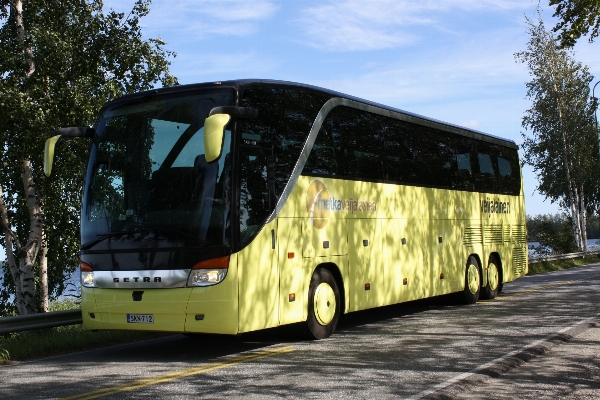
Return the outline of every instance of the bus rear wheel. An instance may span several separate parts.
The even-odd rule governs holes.
[[[497,295],[499,287],[500,279],[499,264],[495,256],[493,254],[489,259],[487,271],[487,284],[483,289],[481,293],[481,298],[489,300],[494,299]]]
[[[466,265],[465,276],[465,286],[462,294],[462,299],[465,304],[472,304],[476,303],[479,298],[481,287],[481,277],[479,263],[477,259],[473,256],[470,256],[468,260]]]
[[[331,272],[325,268],[317,268],[311,278],[308,300],[308,311],[307,324],[310,337],[316,339],[323,339],[329,337],[334,331],[339,320],[341,304],[339,288],[335,279]]]

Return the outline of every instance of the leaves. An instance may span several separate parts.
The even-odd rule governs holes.
[[[600,21],[600,1],[596,0],[550,0],[549,4],[557,7],[553,16],[561,19],[553,29],[553,32],[560,32],[558,36],[558,40],[563,47],[572,47],[580,37],[590,34],[589,42],[592,42],[598,36],[598,32]]]
[[[599,170],[597,137],[594,120],[595,100],[589,97],[589,85],[593,78],[587,67],[574,60],[572,52],[559,47],[553,34],[545,30],[541,17],[537,24],[527,19],[530,38],[526,50],[515,54],[516,61],[527,64],[532,80],[526,84],[528,97],[533,105],[526,111],[521,124],[532,136],[523,134],[523,159],[525,163],[531,165],[538,176],[539,183],[537,190],[552,200],[560,202],[563,207],[570,209],[576,243],[581,247],[585,247],[585,229],[586,209],[591,194],[597,190],[596,178]]]
[[[19,41],[15,22],[16,12],[10,1],[0,0],[0,125],[0,179],[12,229],[24,244],[30,232],[30,220],[22,186],[20,162],[25,159],[31,161],[37,198],[45,212],[45,225],[48,241],[49,278],[51,290],[55,297],[63,291],[64,274],[72,271],[78,264],[80,200],[89,144],[86,140],[64,140],[58,144],[52,178],[46,178],[42,172],[44,142],[50,132],[61,126],[90,126],[95,123],[98,110],[106,101],[124,94],[151,89],[158,85],[174,85],[178,82],[169,72],[170,60],[176,55],[165,49],[165,43],[160,39],[144,39],[139,22],[150,10],[150,0],[138,0],[128,15],[111,11],[103,14],[101,0],[31,0],[23,2],[23,24],[25,32],[23,43]],[[26,49],[30,49],[35,70],[31,76],[27,76],[30,65]],[[0,232],[0,245],[6,246],[3,228]],[[4,283],[4,292],[13,290]]]

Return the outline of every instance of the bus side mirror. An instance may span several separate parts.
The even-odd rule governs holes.
[[[95,133],[95,129],[88,127],[70,127],[66,128],[60,128],[54,131],[51,137],[45,141],[44,162],[44,173],[48,178],[51,174],[56,143],[62,138],[81,137],[93,137]]]
[[[214,114],[206,118],[204,125],[204,138],[205,156],[206,162],[211,162],[217,159],[221,154],[225,127],[231,118],[229,114]]]

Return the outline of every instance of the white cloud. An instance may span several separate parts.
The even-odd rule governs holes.
[[[414,32],[416,27],[426,27],[447,32],[441,21],[450,12],[457,10],[464,12],[487,11],[531,8],[531,4],[522,1],[510,0],[371,0],[354,0],[330,1],[324,4],[305,9],[298,20],[313,46],[335,51],[372,50],[394,48],[415,43],[420,37]]]
[[[150,14],[141,20],[141,25],[148,28],[145,32],[152,36],[161,36],[165,32],[178,32],[187,35],[187,39],[195,40],[211,36],[247,36],[257,32],[261,22],[273,17],[279,8],[273,1],[265,0],[179,0],[177,1],[159,1],[150,5]],[[120,12],[127,12],[132,9],[134,1],[128,1],[104,0],[104,10],[112,8]]]

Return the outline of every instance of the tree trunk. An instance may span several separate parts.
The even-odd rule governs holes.
[[[16,263],[14,253],[14,244],[18,250],[21,247],[19,242],[11,228],[9,223],[7,211],[1,184],[0,187],[0,214],[1,220],[5,233],[5,247],[9,269],[15,286],[15,303],[17,308],[17,312],[19,315],[26,314],[23,306],[21,282],[20,271]]]
[[[48,280],[47,269],[47,241],[45,228],[42,233],[42,239],[41,250],[39,260],[39,274],[40,296],[40,312],[48,312],[49,306]]]
[[[23,311],[27,314],[36,313],[35,296],[35,263],[42,241],[43,223],[42,212],[33,180],[30,160],[25,159],[21,161],[22,173],[22,180],[26,199],[30,222],[28,240],[26,245],[20,249],[17,255],[19,261],[23,307]]]
[[[25,76],[26,80],[31,77],[35,71],[35,65],[33,56],[33,52],[31,47],[25,45],[25,29],[23,21],[22,8],[22,0],[16,0],[14,5],[15,9],[15,20],[18,38],[22,48],[25,53],[27,57],[28,67],[29,68]]]
[[[583,184],[580,189],[580,201],[581,199],[579,210],[580,208],[581,217],[580,219],[581,223],[582,241],[582,245],[583,251],[588,251],[587,224],[587,214],[585,198]]]

